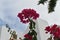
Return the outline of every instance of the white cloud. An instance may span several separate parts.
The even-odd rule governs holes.
[[[48,21],[49,24],[53,24],[53,23],[60,24],[60,18],[59,17],[60,17],[59,9],[60,10],[60,4],[59,3],[60,3],[60,1],[59,2],[57,2],[57,5],[55,9],[57,11],[53,12],[54,13],[48,14],[48,10],[47,7],[49,6],[47,5],[48,3],[45,4],[45,5],[37,5],[37,4],[39,0],[6,0],[4,1],[4,0],[2,0],[0,1],[0,19],[1,19],[10,25],[12,26],[19,26],[15,28],[15,27],[13,27],[14,29],[23,30],[24,29],[25,31],[26,27],[23,27],[26,26],[27,26],[19,22],[19,19],[17,17],[18,12],[20,12],[21,10],[25,8],[32,8],[35,9],[40,14],[40,18],[41,18],[45,20]],[[23,26],[21,27],[21,26]],[[22,29],[21,29],[22,28]],[[25,29],[24,28],[25,28]]]

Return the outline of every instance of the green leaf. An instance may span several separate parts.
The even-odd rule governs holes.
[[[35,34],[33,35],[37,35],[36,31],[34,30],[31,31]]]
[[[32,36],[34,35],[30,32],[31,30],[27,33]]]
[[[37,35],[36,31],[34,30],[32,30],[31,34],[33,35]]]
[[[35,30],[35,22],[32,20],[30,20],[30,24],[29,29],[33,29],[34,28]]]
[[[34,35],[37,36],[37,34],[35,30],[31,30],[27,33],[32,36]],[[30,33],[30,31],[31,31],[31,32]]]
[[[37,40],[37,36],[35,36],[34,35],[33,40]]]
[[[56,5],[57,0],[50,0],[49,3],[48,9],[48,13],[49,13],[53,12]]]
[[[30,24],[29,29],[33,29],[32,24],[32,22],[30,22]]]
[[[35,29],[35,22],[33,21],[32,20],[33,24],[33,28]]]
[[[29,19],[30,21],[29,26],[30,24],[29,29],[33,29],[32,26],[32,21],[33,20]]]
[[[40,4],[44,4],[47,0],[39,0],[38,6]]]

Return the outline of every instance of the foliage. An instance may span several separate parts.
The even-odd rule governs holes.
[[[56,5],[57,0],[50,0],[48,9],[49,11],[48,10],[49,13],[54,11],[54,9]]]
[[[49,2],[48,9],[48,13],[49,13],[53,12],[56,5],[57,0],[50,0]],[[39,0],[38,6],[39,4],[43,4],[47,1],[49,0]]]
[[[48,0],[40,0],[38,4],[39,6],[39,4],[43,4]]]

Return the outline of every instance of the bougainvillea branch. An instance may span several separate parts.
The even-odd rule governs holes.
[[[29,32],[28,33],[24,35],[24,39],[22,40],[37,40],[37,34],[35,30],[36,27],[35,26],[36,23],[33,21],[36,20],[39,16],[39,15],[35,10],[31,9],[23,9],[22,12],[19,13],[18,16],[21,22],[27,24],[25,23],[29,23]]]
[[[57,0],[50,0],[48,6],[48,13],[49,13],[53,12],[57,2]],[[43,4],[47,1],[49,0],[40,0],[38,4],[39,6],[39,4]]]

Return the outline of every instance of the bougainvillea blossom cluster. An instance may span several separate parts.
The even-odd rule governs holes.
[[[31,9],[23,9],[22,12],[19,13],[18,16],[20,18],[21,22],[26,23],[30,22],[29,21],[30,18],[31,20],[31,18],[35,20],[39,17],[39,15],[35,10]]]
[[[35,30],[36,27],[35,26],[36,24],[34,20],[36,20],[39,16],[39,14],[33,9],[23,9],[22,12],[21,12],[17,15],[22,23],[28,23],[29,21],[29,32],[24,35],[24,39],[22,40],[37,40],[37,34]]]
[[[47,34],[49,32],[51,34],[55,37],[58,38],[60,38],[60,27],[57,25],[55,24],[51,26],[47,26],[45,29]]]

